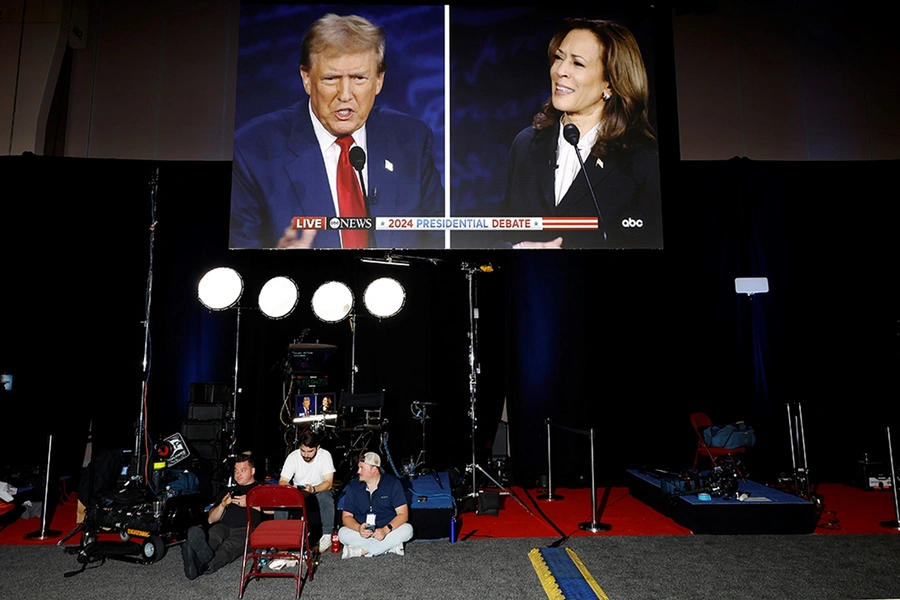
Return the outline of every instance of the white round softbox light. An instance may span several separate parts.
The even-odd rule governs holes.
[[[312,298],[312,310],[319,319],[326,322],[336,323],[347,317],[353,309],[354,299],[352,292],[348,286],[338,281],[331,281],[322,285],[317,289]]]
[[[259,293],[259,308],[264,315],[272,319],[281,319],[291,314],[298,302],[299,296],[298,288],[294,281],[287,277],[277,276],[265,283]]]
[[[398,314],[405,304],[405,290],[399,282],[392,278],[384,277],[376,280],[369,284],[363,295],[363,302],[367,310],[374,316],[381,318],[388,318]]]
[[[201,279],[198,285],[198,299],[206,308],[216,311],[226,310],[232,307],[240,300],[243,290],[243,282],[241,277],[234,269],[227,267],[218,267],[207,272]]]

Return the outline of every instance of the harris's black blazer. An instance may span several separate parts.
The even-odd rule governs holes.
[[[658,154],[655,148],[639,145],[600,160],[590,155],[585,162],[585,169],[593,187],[602,217],[603,227],[595,231],[567,231],[517,232],[507,241],[547,241],[561,235],[564,248],[662,248],[659,164]],[[559,129],[557,125],[543,130],[529,127],[521,131],[514,140],[509,157],[506,191],[503,202],[503,216],[597,216],[597,210],[583,173],[579,171],[569,190],[557,207],[554,197],[554,180],[557,164],[557,148]],[[608,234],[603,238],[602,228]]]

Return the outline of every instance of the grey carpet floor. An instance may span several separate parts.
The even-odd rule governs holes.
[[[575,551],[611,600],[654,599],[873,599],[900,598],[900,534],[885,535],[574,537],[562,545]],[[401,598],[523,600],[547,598],[528,557],[529,550],[548,546],[554,539],[476,539],[453,544],[443,541],[409,543],[406,555],[342,560],[336,555],[325,555],[312,581],[304,588],[303,599],[346,598],[371,600]],[[170,600],[237,598],[240,568],[239,561],[214,574],[190,582],[184,577],[179,548],[171,548],[162,560],[149,566],[112,561],[69,578],[63,575],[80,567],[74,556],[55,546],[0,546],[0,599],[28,599],[67,600],[156,598]],[[243,598],[250,600],[293,598],[292,582],[283,578],[251,582]]]

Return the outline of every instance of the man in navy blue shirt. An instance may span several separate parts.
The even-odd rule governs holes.
[[[358,466],[359,477],[349,482],[344,492],[342,502],[342,526],[339,531],[339,538],[344,547],[342,559],[368,555],[375,556],[389,552],[403,556],[403,544],[413,536],[412,526],[408,523],[409,509],[403,489],[399,479],[382,471],[380,456],[374,452],[367,452],[360,458]]]

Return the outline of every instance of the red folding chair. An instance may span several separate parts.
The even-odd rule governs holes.
[[[720,465],[719,460],[724,458],[730,460],[736,474],[743,480],[745,479],[734,457],[745,452],[746,448],[735,448],[731,449],[716,447],[711,447],[706,444],[703,435],[703,430],[708,427],[713,425],[712,421],[704,412],[695,412],[690,415],[690,421],[698,437],[698,442],[693,465],[692,470],[696,472],[701,459],[705,457],[710,461],[710,472],[715,467]]]
[[[270,577],[293,577],[296,581],[296,598],[300,597],[306,579],[313,580],[313,562],[309,544],[309,529],[303,493],[297,487],[267,484],[252,487],[247,495],[248,523],[243,556],[239,596],[241,599],[249,580]],[[292,511],[300,510],[301,518],[284,520],[264,520],[256,528],[252,528],[252,510],[256,509],[264,510],[285,509]],[[286,567],[283,571],[263,571],[264,562],[268,563],[276,559],[296,560],[296,572]]]

